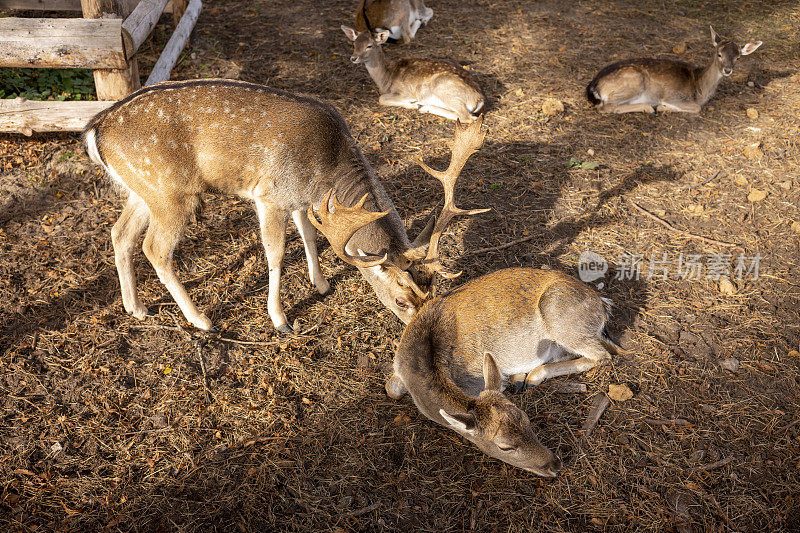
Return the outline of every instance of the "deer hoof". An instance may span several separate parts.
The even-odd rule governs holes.
[[[153,316],[144,305],[140,305],[127,312],[133,316],[133,317],[139,320],[143,320],[149,315]]]
[[[193,326],[204,331],[209,332],[215,329],[211,321],[205,315],[201,315],[197,320],[191,322]]]
[[[526,382],[523,380],[514,381],[510,382],[508,387],[511,392],[515,394],[523,392],[526,390]]]
[[[280,333],[288,335],[293,335],[294,331],[291,326],[287,323],[280,325],[276,328]]]
[[[401,379],[397,376],[393,374],[386,382],[385,387],[386,392],[389,397],[395,400],[400,400],[407,391],[405,386]]]
[[[541,366],[535,370],[531,372],[528,376],[525,381],[526,389],[535,387],[542,383],[546,377],[546,373]]]
[[[324,295],[328,293],[330,290],[330,285],[328,281],[323,279],[321,282],[315,283],[315,286],[317,290],[320,295]]]

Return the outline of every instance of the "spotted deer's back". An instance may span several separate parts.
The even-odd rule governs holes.
[[[337,113],[326,104],[259,86],[232,82],[186,82],[166,85],[143,91],[109,110],[97,127],[103,158],[122,178],[126,185],[143,197],[156,192],[160,194],[190,194],[213,190],[250,197],[256,194],[275,194],[301,191],[312,187],[314,180],[328,176],[336,165],[347,157],[348,143],[346,128]]]

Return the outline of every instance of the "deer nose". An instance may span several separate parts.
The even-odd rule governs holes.
[[[350,58],[351,62],[356,63],[356,65],[359,61],[359,57],[355,55],[352,55]]]
[[[723,74],[726,76],[728,76],[732,74],[732,68],[724,68],[723,70]]]

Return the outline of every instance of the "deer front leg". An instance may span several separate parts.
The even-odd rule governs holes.
[[[389,106],[397,106],[417,110],[420,106],[419,102],[412,98],[404,95],[393,93],[389,93],[379,96],[379,104]]]
[[[411,21],[407,20],[403,28],[403,44],[408,44],[412,41],[421,25],[421,21],[418,19]]]
[[[424,104],[419,107],[419,112],[433,114],[445,118],[449,120],[455,120],[459,118],[459,114],[452,109],[440,106],[429,104]],[[470,123],[474,120],[470,117],[465,123]]]
[[[330,289],[330,285],[322,273],[319,262],[316,241],[316,230],[309,220],[306,211],[302,210],[297,210],[291,213],[293,220],[303,241],[309,272],[309,278],[316,288],[319,294],[326,294]]]
[[[655,108],[651,105],[643,103],[639,103],[637,104],[622,104],[618,105],[610,104],[602,104],[598,107],[598,111],[602,113],[617,113],[617,114],[633,112],[643,112],[651,114],[655,113]]]
[[[139,298],[136,286],[136,277],[133,266],[133,253],[138,239],[149,222],[149,209],[139,196],[131,192],[127,202],[118,220],[112,228],[112,241],[115,254],[115,262],[119,278],[123,304],[125,311],[140,320],[144,319],[148,312],[147,307],[143,305]]]
[[[262,240],[267,258],[269,273],[268,308],[268,313],[276,329],[283,333],[289,334],[293,333],[282,307],[280,300],[280,279],[285,247],[285,235],[287,218],[285,212],[257,197],[255,203],[260,225]]]
[[[168,198],[162,204],[166,207],[158,211],[151,210],[151,221],[143,245],[143,251],[153,266],[160,280],[166,287],[189,322],[200,330],[210,331],[214,329],[209,318],[198,310],[174,272],[172,261],[174,251],[181,237],[188,218],[196,206],[196,198],[192,198],[193,202],[184,199]]]
[[[657,108],[657,112],[676,112],[699,113],[701,109],[701,106],[692,102],[662,102]]]

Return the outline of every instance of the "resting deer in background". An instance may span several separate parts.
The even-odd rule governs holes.
[[[254,201],[269,267],[268,313],[278,331],[292,332],[280,302],[280,282],[287,220],[290,214],[303,240],[311,281],[322,295],[330,289],[318,262],[314,226],[320,229],[341,260],[358,267],[382,303],[407,324],[427,296],[433,273],[453,276],[438,259],[438,239],[454,215],[481,213],[487,209],[464,211],[451,208],[456,178],[468,157],[480,147],[484,137],[479,122],[466,129],[457,126],[449,181],[444,182],[446,203],[440,219],[431,221],[413,243],[409,240],[401,218],[352,137],[341,115],[328,103],[259,85],[225,80],[198,80],[160,84],[139,90],[94,117],[83,133],[88,154],[128,195],[127,202],[111,233],[125,311],[142,320],[148,312],[138,297],[132,257],[138,237],[148,227],[142,249],[190,324],[204,330],[213,330],[211,320],[197,309],[173,271],[172,256],[189,220],[200,204],[200,194],[211,191],[234,195]],[[313,216],[312,209],[320,210],[321,223]]]
[[[607,336],[605,330],[610,304],[589,286],[563,273],[529,268],[509,268],[481,276],[446,294],[426,302],[406,327],[394,358],[394,372],[386,384],[387,395],[398,400],[408,391],[419,410],[429,419],[457,432],[490,456],[545,477],[555,477],[562,463],[536,438],[526,414],[507,399],[501,392],[508,384],[518,390],[537,385],[548,378],[584,371],[605,363],[620,350]]]
[[[722,39],[711,27],[711,33],[715,54],[706,67],[697,67],[684,62],[668,59],[636,59],[620,61],[607,66],[600,71],[586,88],[587,99],[602,113],[623,113],[640,111],[649,113],[671,111],[678,112],[699,113],[702,106],[710,100],[722,78],[730,76],[739,57],[753,53],[763,42],[748,43],[741,48],[731,41]]]
[[[452,120],[458,119],[463,123],[471,122],[478,117],[484,107],[484,96],[477,82],[460,66],[446,61],[416,58],[401,59],[391,64],[387,60],[381,46],[387,40],[389,32],[385,30],[376,33],[374,37],[369,31],[359,32],[346,26],[340,26],[344,33],[354,44],[354,53],[350,59],[355,64],[364,64],[370,75],[377,85],[380,93],[379,101],[381,105],[396,106],[417,110],[422,113],[430,113]]]
[[[362,0],[356,13],[355,26],[360,31],[376,32],[384,30],[389,31],[389,38],[396,40],[402,39],[404,44],[409,44],[420,27],[426,25],[433,16],[433,10],[426,7],[423,0],[375,0],[368,2]]]

